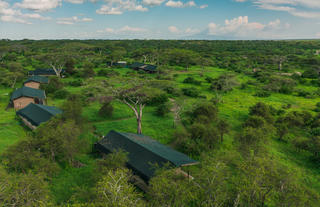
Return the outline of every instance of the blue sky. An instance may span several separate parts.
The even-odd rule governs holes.
[[[255,39],[301,39],[320,38],[320,0],[0,0],[0,38],[19,39],[133,39]]]

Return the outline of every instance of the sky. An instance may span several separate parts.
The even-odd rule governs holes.
[[[320,0],[0,0],[0,39],[131,39],[237,39],[241,40],[254,39],[320,39]]]

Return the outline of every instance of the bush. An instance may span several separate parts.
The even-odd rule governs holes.
[[[165,91],[169,94],[175,96],[180,96],[181,95],[180,91],[175,87],[169,86],[165,88],[164,87],[164,91]]]
[[[258,91],[254,96],[261,97],[267,97],[271,96],[271,93],[267,91],[263,90],[262,91]]]
[[[45,85],[41,85],[43,86],[42,89],[43,89],[47,92],[45,93],[53,93],[58,90],[62,89],[64,85],[63,84],[59,78],[57,77],[51,77],[49,83],[50,84]]]
[[[148,100],[147,104],[149,105],[156,106],[161,105],[167,102],[168,102],[169,99],[168,98],[167,94],[162,92],[158,94],[157,94],[154,96],[149,100]]]
[[[170,105],[166,103],[159,105],[158,106],[156,109],[156,115],[159,116],[163,117],[167,115],[170,111]]]
[[[106,102],[108,103],[104,103],[100,109],[98,113],[99,113],[100,116],[105,117],[111,117],[113,113],[114,108],[113,107],[111,103],[112,102]]]
[[[310,133],[311,135],[316,136],[320,136],[320,127],[318,127],[313,129],[310,131]]]
[[[197,85],[201,85],[201,81],[196,80],[192,77],[188,77],[182,82],[185,83]]]
[[[194,98],[199,96],[200,92],[198,89],[191,87],[193,88],[183,88],[182,90],[184,95],[191,97],[195,97]]]
[[[61,89],[59,90],[58,90],[54,92],[54,96],[53,97],[57,99],[63,99],[67,98],[70,93],[66,90],[65,89]]]
[[[272,113],[273,113],[273,109],[271,109],[271,107],[261,102],[258,102],[257,104],[249,108],[249,114],[251,115],[260,116],[264,118],[267,122],[272,123],[274,120]]]
[[[70,81],[68,84],[71,86],[76,87],[82,86],[83,85],[83,81],[81,79],[77,79],[77,80]]]
[[[225,74],[221,75],[217,78],[212,81],[210,89],[217,91],[226,92],[233,90],[233,88],[239,84],[234,75],[228,74]]]
[[[205,102],[197,106],[196,107],[191,114],[192,119],[194,120],[202,116],[208,117],[209,120],[215,120],[217,117],[218,111],[216,107],[213,103],[209,102]]]

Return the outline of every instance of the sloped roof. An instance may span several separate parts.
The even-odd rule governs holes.
[[[142,63],[136,62],[132,64],[131,63],[130,68],[132,68],[133,69],[142,67],[142,66],[146,64]]]
[[[43,76],[39,76],[35,75],[34,76],[30,76],[24,83],[27,83],[32,81],[34,82],[43,83],[47,84],[49,81],[48,77]]]
[[[155,71],[157,70],[157,66],[149,64],[139,63],[140,62],[136,62],[132,64],[131,63],[130,68],[135,69],[141,69],[147,71]]]
[[[10,100],[14,100],[21,97],[30,97],[35,98],[44,99],[46,98],[45,93],[43,90],[36,89],[24,86],[24,87],[18,89],[13,92],[11,96]]]
[[[17,115],[19,115],[26,119],[27,120],[33,125],[35,126],[39,126],[42,123],[47,121],[56,115],[61,113],[63,112],[59,109],[55,107],[51,106],[42,105],[30,103],[29,105],[22,109],[18,111],[17,110]]]
[[[96,144],[96,148],[100,151],[105,153],[109,153],[115,150],[120,149],[128,152],[130,154],[128,156],[129,160],[127,164],[131,168],[144,179],[148,180],[154,175],[155,169],[153,165],[156,164],[160,167],[166,163],[170,163],[172,165],[176,167],[187,165],[197,164],[199,162],[190,158],[186,155],[177,151],[154,140],[147,136],[129,133],[123,133],[112,131],[110,131],[107,136],[100,141]]]
[[[29,75],[31,76],[31,75],[35,76],[36,75],[56,75],[55,71],[51,68],[47,69],[38,69],[31,71],[29,71]],[[64,70],[62,70],[62,73],[64,73]]]

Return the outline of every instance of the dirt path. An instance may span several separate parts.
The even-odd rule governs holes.
[[[180,120],[180,115],[181,107],[177,104],[175,100],[171,98],[169,98],[169,100],[172,104],[173,105],[171,109],[170,110],[174,115],[174,124],[176,125],[180,122],[181,118]]]

